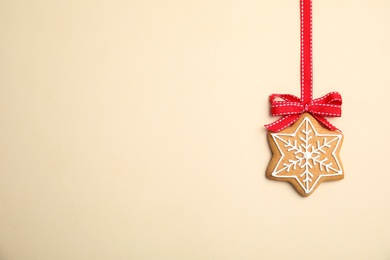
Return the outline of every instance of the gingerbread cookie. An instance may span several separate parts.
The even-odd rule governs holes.
[[[314,192],[321,182],[337,180],[343,179],[344,173],[339,154],[343,139],[341,132],[329,130],[320,125],[314,117],[308,113],[303,113],[294,124],[279,132],[275,133],[268,132],[268,139],[273,155],[266,172],[267,179],[290,182],[301,195],[306,197],[310,195]]]

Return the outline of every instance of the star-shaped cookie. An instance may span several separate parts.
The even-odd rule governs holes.
[[[269,133],[268,138],[273,155],[269,164],[266,175],[268,179],[290,182],[300,194],[305,197],[311,195],[321,182],[326,181],[330,181],[343,179],[344,175],[341,161],[339,157],[339,152],[342,144],[343,136],[339,131],[332,131],[325,128],[317,122],[315,118],[308,113],[304,113],[300,117],[293,125],[277,133]]]

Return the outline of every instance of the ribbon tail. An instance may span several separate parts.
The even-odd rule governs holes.
[[[297,121],[300,115],[294,114],[293,115],[289,115],[285,116],[278,120],[270,124],[264,126],[270,131],[273,132],[278,132],[293,124],[296,120]]]
[[[332,124],[326,119],[324,117],[313,114],[311,115],[316,118],[318,122],[319,122],[330,130],[335,131],[340,131],[339,129]]]

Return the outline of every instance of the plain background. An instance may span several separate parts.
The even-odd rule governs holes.
[[[269,116],[268,95],[272,93],[289,93],[299,95],[299,0],[247,1],[221,0],[140,0],[136,1],[68,0],[0,0],[0,260],[133,259],[137,260],[246,259],[321,259],[390,260],[390,172],[389,168],[390,24],[390,0],[314,0],[314,96],[319,97],[331,91],[339,91],[344,96],[343,117],[331,120],[346,135],[341,155],[346,173],[344,181],[324,183],[308,198],[301,198],[288,183],[266,180],[265,171],[271,155],[263,125],[276,119]]]

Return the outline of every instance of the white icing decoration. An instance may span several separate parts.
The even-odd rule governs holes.
[[[308,117],[305,117],[293,134],[279,133],[272,133],[271,135],[281,155],[281,156],[272,173],[272,176],[280,178],[295,178],[306,193],[310,193],[319,181],[321,177],[342,175],[342,168],[338,158],[335,154],[342,138],[342,134],[319,134]],[[288,152],[292,154],[294,158],[283,163],[285,155],[281,148],[281,144]],[[314,166],[322,172],[317,176],[310,172]],[[309,142],[314,137],[321,137],[315,142]],[[326,149],[333,149],[329,156],[326,151]],[[299,144],[297,140],[300,140]]]

